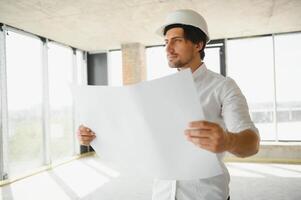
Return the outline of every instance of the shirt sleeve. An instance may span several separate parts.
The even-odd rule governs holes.
[[[237,133],[247,129],[250,129],[259,134],[258,131],[250,117],[249,110],[245,96],[244,96],[234,80],[228,77],[227,77],[224,84],[223,84],[220,95],[220,99],[222,103],[222,110],[221,114],[222,116],[227,129],[231,132]]]

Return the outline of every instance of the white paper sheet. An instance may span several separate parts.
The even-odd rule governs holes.
[[[185,139],[184,131],[190,121],[199,120],[204,120],[201,107],[190,70],[184,70],[175,74],[151,81],[143,82],[138,84],[120,87],[96,86],[74,86],[73,90],[75,97],[76,113],[79,118],[79,122],[91,128],[96,134],[96,138],[91,144],[100,158],[110,163],[116,168],[120,170],[125,169],[143,176],[148,176],[161,179],[175,179],[179,180],[203,178],[207,178],[221,174],[222,170],[218,161],[217,155],[197,147]]]

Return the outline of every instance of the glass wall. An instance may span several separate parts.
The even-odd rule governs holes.
[[[298,87],[301,83],[299,76],[301,73],[301,62],[299,58],[301,57],[301,33],[292,33],[290,34],[283,34],[271,36],[243,39],[227,40],[227,56],[228,54],[227,72],[228,76],[234,78],[246,96],[250,107],[251,116],[259,129],[262,140],[291,141],[301,141],[301,96],[298,91]]]
[[[166,54],[165,47],[161,46],[159,47],[154,47],[148,48],[146,49],[147,69],[147,80],[150,80],[162,77],[177,72],[177,70],[169,67],[167,60]]]
[[[301,76],[301,33],[297,33],[293,34],[275,35],[275,54],[276,86],[277,114],[277,127],[279,140],[301,140],[301,95],[299,88],[301,84],[300,74]]]
[[[233,78],[237,83],[246,97],[249,107],[252,120],[256,123],[257,128],[259,129],[262,140],[276,140],[276,135],[274,113],[274,82],[273,59],[273,44],[272,37],[260,37],[256,38],[240,39],[227,41],[227,75]]]
[[[40,39],[23,35],[9,30],[6,39],[7,83],[8,117],[8,144],[9,176],[14,176],[33,169],[42,165],[42,58],[41,51],[42,43]]]
[[[108,54],[108,85],[111,86],[121,86],[123,85],[122,64],[122,55],[120,50],[115,50],[117,51],[110,51]]]
[[[8,135],[4,134],[3,140],[7,149],[3,149],[4,165],[9,167],[5,173],[8,173],[8,177],[14,177],[30,173],[45,164],[52,164],[44,162],[49,155],[52,163],[69,158],[79,149],[79,145],[76,146],[74,122],[75,118],[71,92],[69,87],[71,83],[87,84],[86,62],[83,51],[77,50],[75,55],[70,47],[63,46],[53,42],[47,42],[48,48],[43,47],[44,42],[36,36],[11,28],[4,30],[8,33],[5,38],[5,48],[6,66],[1,65],[1,72],[7,72],[1,75],[2,79],[7,82],[7,94],[1,92],[1,95],[7,95],[7,104],[2,104],[1,112],[7,109],[7,116],[1,114],[1,120],[5,127],[8,127]],[[50,148],[50,153],[46,155],[44,140],[46,132],[50,132]],[[48,57],[48,70],[43,71],[47,66],[43,65]],[[48,122],[45,110],[49,110],[50,118]],[[44,83],[48,80],[49,86],[48,90]],[[44,124],[49,124],[49,131],[47,128]],[[46,50],[46,54],[42,53]]]
[[[77,50],[76,53],[76,82],[81,85],[86,85],[87,83],[87,68],[85,55],[83,51]]]
[[[221,47],[211,47],[209,48],[205,48],[205,54],[204,61],[205,63],[207,68],[217,73],[220,73],[220,67],[221,63],[220,58],[220,53]]]
[[[48,55],[49,87],[50,109],[50,129],[51,135],[51,161],[59,160],[72,155],[73,151],[73,134],[74,132],[72,102],[72,97],[71,92],[69,87],[73,80],[72,62],[73,56],[72,49],[62,46],[52,42],[48,44]]]

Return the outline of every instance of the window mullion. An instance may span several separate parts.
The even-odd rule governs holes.
[[[276,65],[275,48],[275,38],[273,33],[272,35],[272,40],[273,56],[273,76],[274,84],[273,82],[274,89],[273,87],[274,91],[274,100],[273,104],[274,102],[273,118],[275,130],[275,141],[277,142],[279,141],[278,132],[278,127],[277,122],[278,124],[277,115],[277,97],[276,80]]]
[[[83,69],[81,69],[83,73],[82,72],[83,76],[83,81],[84,85],[87,85],[88,83],[88,78],[87,63],[87,52],[82,52],[83,54],[83,58],[81,64],[81,68]]]
[[[50,133],[50,113],[49,92],[49,79],[48,58],[48,41],[46,38],[44,41],[43,39],[42,50],[42,62],[43,90],[43,105],[42,103],[43,109],[43,165],[47,165],[51,164],[51,149],[50,144],[51,140]]]
[[[74,155],[78,153],[79,152],[78,148],[79,150],[78,143],[77,145],[75,136],[76,128],[76,119],[75,104],[73,100],[72,101],[72,142],[73,150],[72,154]],[[77,64],[76,49],[72,49],[72,80],[73,84],[78,84],[77,71]],[[73,98],[71,99],[74,99],[74,95]],[[73,93],[72,94],[73,96]]]
[[[8,116],[7,95],[7,81],[6,60],[6,28],[3,24],[0,27],[0,180],[4,180],[8,178]]]

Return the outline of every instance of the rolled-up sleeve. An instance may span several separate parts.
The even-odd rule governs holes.
[[[236,133],[248,129],[250,129],[259,134],[257,129],[251,119],[247,102],[245,97],[242,93],[240,89],[237,85],[234,80],[228,77],[227,76],[224,83],[221,88],[220,95],[220,100],[222,104],[222,110],[221,114],[225,124],[228,131]]]

